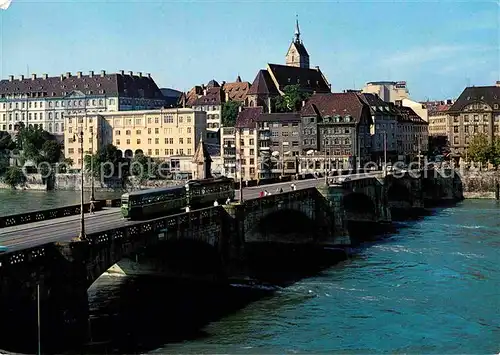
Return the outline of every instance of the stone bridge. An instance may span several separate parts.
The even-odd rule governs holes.
[[[164,268],[176,275],[223,280],[232,275],[244,276],[248,254],[251,245],[290,245],[294,248],[312,246],[350,246],[364,239],[365,234],[391,222],[391,211],[420,208],[427,202],[443,198],[460,199],[460,183],[456,179],[433,174],[432,178],[423,176],[418,178],[407,175],[382,179],[371,177],[343,181],[337,184],[325,185],[248,200],[241,204],[213,207],[132,224],[88,234],[86,240],[66,240],[55,243],[43,243],[39,246],[0,255],[0,293],[1,331],[21,332],[29,337],[36,334],[36,291],[39,284],[43,320],[55,326],[42,328],[42,339],[64,339],[69,342],[86,341],[88,312],[87,290],[99,276],[125,257],[133,260],[146,251],[157,258]]]

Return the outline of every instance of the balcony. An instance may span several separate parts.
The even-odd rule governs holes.
[[[259,150],[262,151],[269,151],[270,149],[270,147],[268,146],[259,146]]]
[[[259,140],[266,141],[271,139],[271,136],[267,134],[260,134],[259,136]]]

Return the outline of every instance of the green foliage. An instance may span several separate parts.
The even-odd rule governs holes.
[[[58,162],[61,156],[61,146],[55,141],[55,137],[42,129],[30,127],[21,127],[17,137],[17,148],[23,150],[23,158],[27,160],[31,160],[37,165],[42,162],[46,162],[52,164]]]
[[[91,172],[93,166],[93,176],[102,179],[105,177],[120,177],[123,179],[129,176],[128,169],[125,165],[128,161],[127,159],[123,158],[117,148],[113,144],[108,144],[93,155],[88,154],[84,158],[84,166],[87,173]]]
[[[158,163],[149,157],[142,154],[136,154],[131,163],[131,174],[137,177],[141,182],[146,181],[152,178],[156,178],[158,175]]]
[[[290,85],[283,88],[284,95],[277,97],[274,101],[275,108],[277,112],[294,112],[299,111],[301,107],[302,101],[307,100],[311,94],[301,92],[300,85]]]
[[[4,131],[0,131],[0,151],[11,150],[12,150],[16,148],[16,144],[15,143],[12,139],[10,134],[8,132]]]
[[[240,105],[241,104],[235,101],[228,101],[223,104],[222,109],[222,125],[226,127],[234,127],[235,125],[239,110]]]
[[[487,136],[484,134],[480,134],[475,136],[474,136],[468,147],[468,156],[470,160],[484,164],[488,162],[490,153],[490,145]]]
[[[26,177],[23,172],[19,167],[12,166],[7,169],[5,174],[3,178],[5,182],[5,183],[9,184],[12,188],[14,188],[18,185],[23,184],[26,182]]]
[[[489,158],[490,163],[497,169],[500,165],[500,138],[496,137],[493,141],[493,142],[490,147]]]

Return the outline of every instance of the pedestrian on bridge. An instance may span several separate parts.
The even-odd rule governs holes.
[[[89,210],[90,214],[95,214],[94,209],[95,211],[95,204],[94,200],[92,200],[90,201]]]

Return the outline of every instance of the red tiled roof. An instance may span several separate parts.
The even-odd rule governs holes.
[[[258,116],[255,120],[259,122],[291,122],[300,121],[301,119],[300,114],[298,113],[292,112],[294,113],[263,113]]]
[[[365,104],[361,100],[356,93],[352,92],[346,93],[321,93],[312,95],[301,111],[301,116],[315,116],[318,114],[322,117],[330,116],[331,117],[338,115],[342,116],[349,115],[353,117],[358,123],[359,121]]]
[[[257,107],[246,107],[241,110],[238,114],[235,126],[237,128],[251,128],[255,127],[255,122],[258,117],[263,113],[263,107],[259,106]]]
[[[206,94],[203,96],[198,98],[193,104],[194,105],[221,105],[224,100],[223,97],[223,92],[221,88],[219,87],[210,87],[206,89]]]
[[[250,83],[248,82],[241,82],[241,78],[240,81],[235,82],[231,83],[225,83],[222,88],[223,90],[227,95],[229,100],[240,102],[244,102],[246,98],[248,92],[250,88]]]

